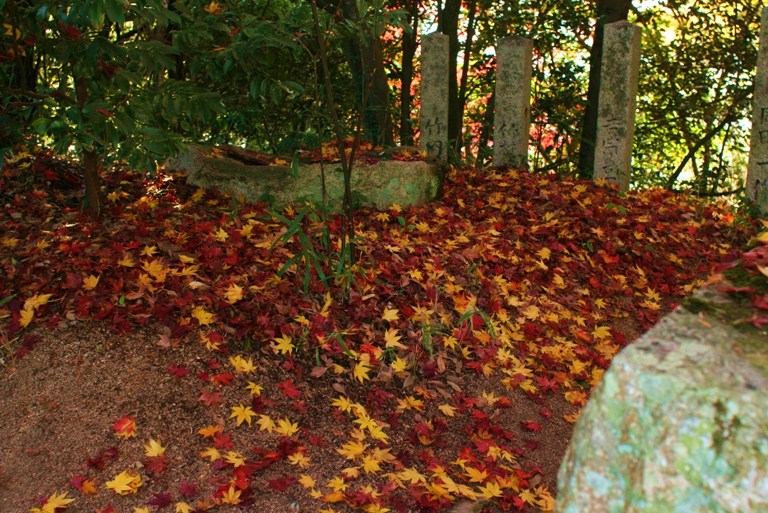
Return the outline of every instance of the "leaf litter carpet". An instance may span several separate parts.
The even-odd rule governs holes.
[[[355,223],[359,260],[346,295],[338,282],[325,287],[311,267],[308,293],[303,293],[306,261],[300,258],[281,278],[277,271],[310,244],[339,251],[341,222],[334,216],[326,224],[306,216],[301,224],[305,241],[280,239],[288,228],[263,205],[245,205],[216,193],[192,188],[180,176],[161,176],[149,182],[120,167],[107,174],[108,208],[99,222],[81,216],[73,165],[47,154],[22,155],[5,165],[0,176],[0,343],[4,368],[0,377],[0,512],[87,512],[211,511],[322,512],[552,511],[557,471],[579,412],[614,355],[703,283],[715,264],[733,259],[754,230],[725,207],[654,189],[623,195],[604,184],[512,170],[454,170],[449,174],[442,199],[424,207],[357,212]],[[298,212],[287,208],[279,214],[294,220]],[[335,262],[320,262],[326,273]]]

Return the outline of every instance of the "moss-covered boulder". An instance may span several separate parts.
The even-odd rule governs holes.
[[[758,330],[736,328],[731,321],[750,317],[749,308],[738,314],[739,305],[730,298],[706,289],[664,319],[653,329],[617,356],[581,414],[559,475],[556,511],[562,513],[755,512],[768,510],[768,335]]]
[[[268,201],[278,208],[291,204],[300,204],[307,200],[317,203],[323,203],[322,175],[325,175],[327,206],[339,210],[343,195],[343,179],[340,163],[310,164],[300,164],[296,173],[290,166],[268,165],[255,165],[225,156],[213,154],[207,149],[194,146],[188,154],[180,156],[168,163],[172,169],[185,171],[191,183],[201,187],[217,189],[249,202]],[[440,196],[443,180],[443,170],[438,162],[416,161],[380,160],[373,163],[356,163],[353,168],[351,184],[354,206],[368,206],[380,209],[385,209],[395,204],[405,207],[424,204]]]

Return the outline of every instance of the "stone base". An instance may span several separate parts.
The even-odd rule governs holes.
[[[249,165],[231,158],[210,156],[208,151],[200,147],[192,147],[190,153],[173,159],[169,164],[170,169],[185,171],[191,184],[206,188],[217,188],[221,191],[249,202],[266,201],[278,208],[293,204],[302,204],[305,200],[323,204],[321,164],[301,164],[295,177],[290,167]],[[352,171],[353,207],[369,206],[379,209],[386,209],[395,204],[405,207],[424,204],[438,197],[442,190],[443,170],[437,162],[411,161],[382,161],[372,164],[355,164]],[[327,204],[331,209],[339,210],[343,196],[343,177],[340,163],[325,163],[323,167],[325,176]]]
[[[738,319],[732,309],[737,306],[731,299],[705,289],[674,311],[640,339],[626,348],[616,357],[601,383],[597,386],[577,423],[566,457],[560,469],[556,511],[561,513],[642,512],[768,512],[768,336],[751,328],[737,329],[724,319]],[[730,309],[728,316],[717,314]]]

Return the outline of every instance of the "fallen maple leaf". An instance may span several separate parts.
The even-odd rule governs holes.
[[[142,484],[141,476],[137,473],[129,470],[122,472],[113,478],[113,480],[106,482],[106,486],[111,489],[116,493],[120,495],[134,494]]]
[[[34,513],[55,513],[59,510],[66,509],[74,500],[73,498],[69,498],[67,492],[58,493],[54,492],[51,496],[48,497],[43,505],[39,508],[33,508],[30,510]]]
[[[136,436],[137,424],[136,426],[135,418],[126,415],[116,420],[112,426],[112,429],[118,437],[127,438]]]
[[[232,408],[232,412],[229,418],[235,418],[238,426],[245,422],[250,426],[251,424],[252,417],[257,414],[248,406],[239,405]]]
[[[198,320],[199,324],[204,326],[209,325],[216,321],[216,315],[205,310],[205,308],[201,306],[197,306],[192,309],[191,316]]]

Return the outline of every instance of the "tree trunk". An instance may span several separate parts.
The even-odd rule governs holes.
[[[463,51],[464,55],[464,59],[462,68],[461,81],[458,91],[458,107],[459,131],[454,149],[458,154],[459,148],[464,144],[463,137],[463,123],[464,113],[466,106],[468,79],[470,63],[470,56],[472,52],[476,21],[477,0],[469,0],[467,7],[469,12],[467,24],[466,39]],[[465,156],[469,157],[468,151]]]
[[[355,96],[358,108],[363,112],[363,131],[365,139],[373,143],[389,146],[393,145],[393,134],[391,116],[389,109],[389,90],[379,36],[359,31],[360,37],[352,36],[346,39],[344,46],[352,74],[355,87]],[[344,18],[353,22],[360,20],[356,0],[342,0],[342,13]]]
[[[603,28],[605,24],[627,19],[628,13],[632,6],[631,0],[597,0],[595,32],[590,54],[590,69],[586,109],[584,113],[580,145],[578,171],[581,178],[592,178],[594,169],[595,151],[599,98],[599,92],[601,68],[603,41]]]
[[[449,65],[448,104],[448,136],[450,152],[447,158],[456,159],[455,146],[460,140],[462,125],[461,112],[461,104],[458,92],[457,67],[457,57],[459,49],[458,32],[458,23],[461,4],[461,0],[446,0],[443,8],[439,11],[438,22],[438,32],[449,36]]]
[[[99,172],[99,165],[100,161],[98,153],[93,150],[82,150],[82,162],[84,171],[85,189],[85,196],[83,202],[83,207],[87,212],[96,217],[100,215],[104,204],[104,199],[101,189],[101,182]],[[82,78],[75,78],[75,86],[78,105],[81,111],[86,104],[88,99],[88,87],[86,79]]]
[[[419,14],[418,8],[419,4],[419,0],[410,0],[407,9],[410,18],[412,31],[409,33],[403,33],[402,48],[401,81],[400,104],[400,122],[399,133],[401,146],[414,146],[414,127],[411,118],[411,110],[413,97],[411,93],[414,71],[414,61],[417,45]]]

